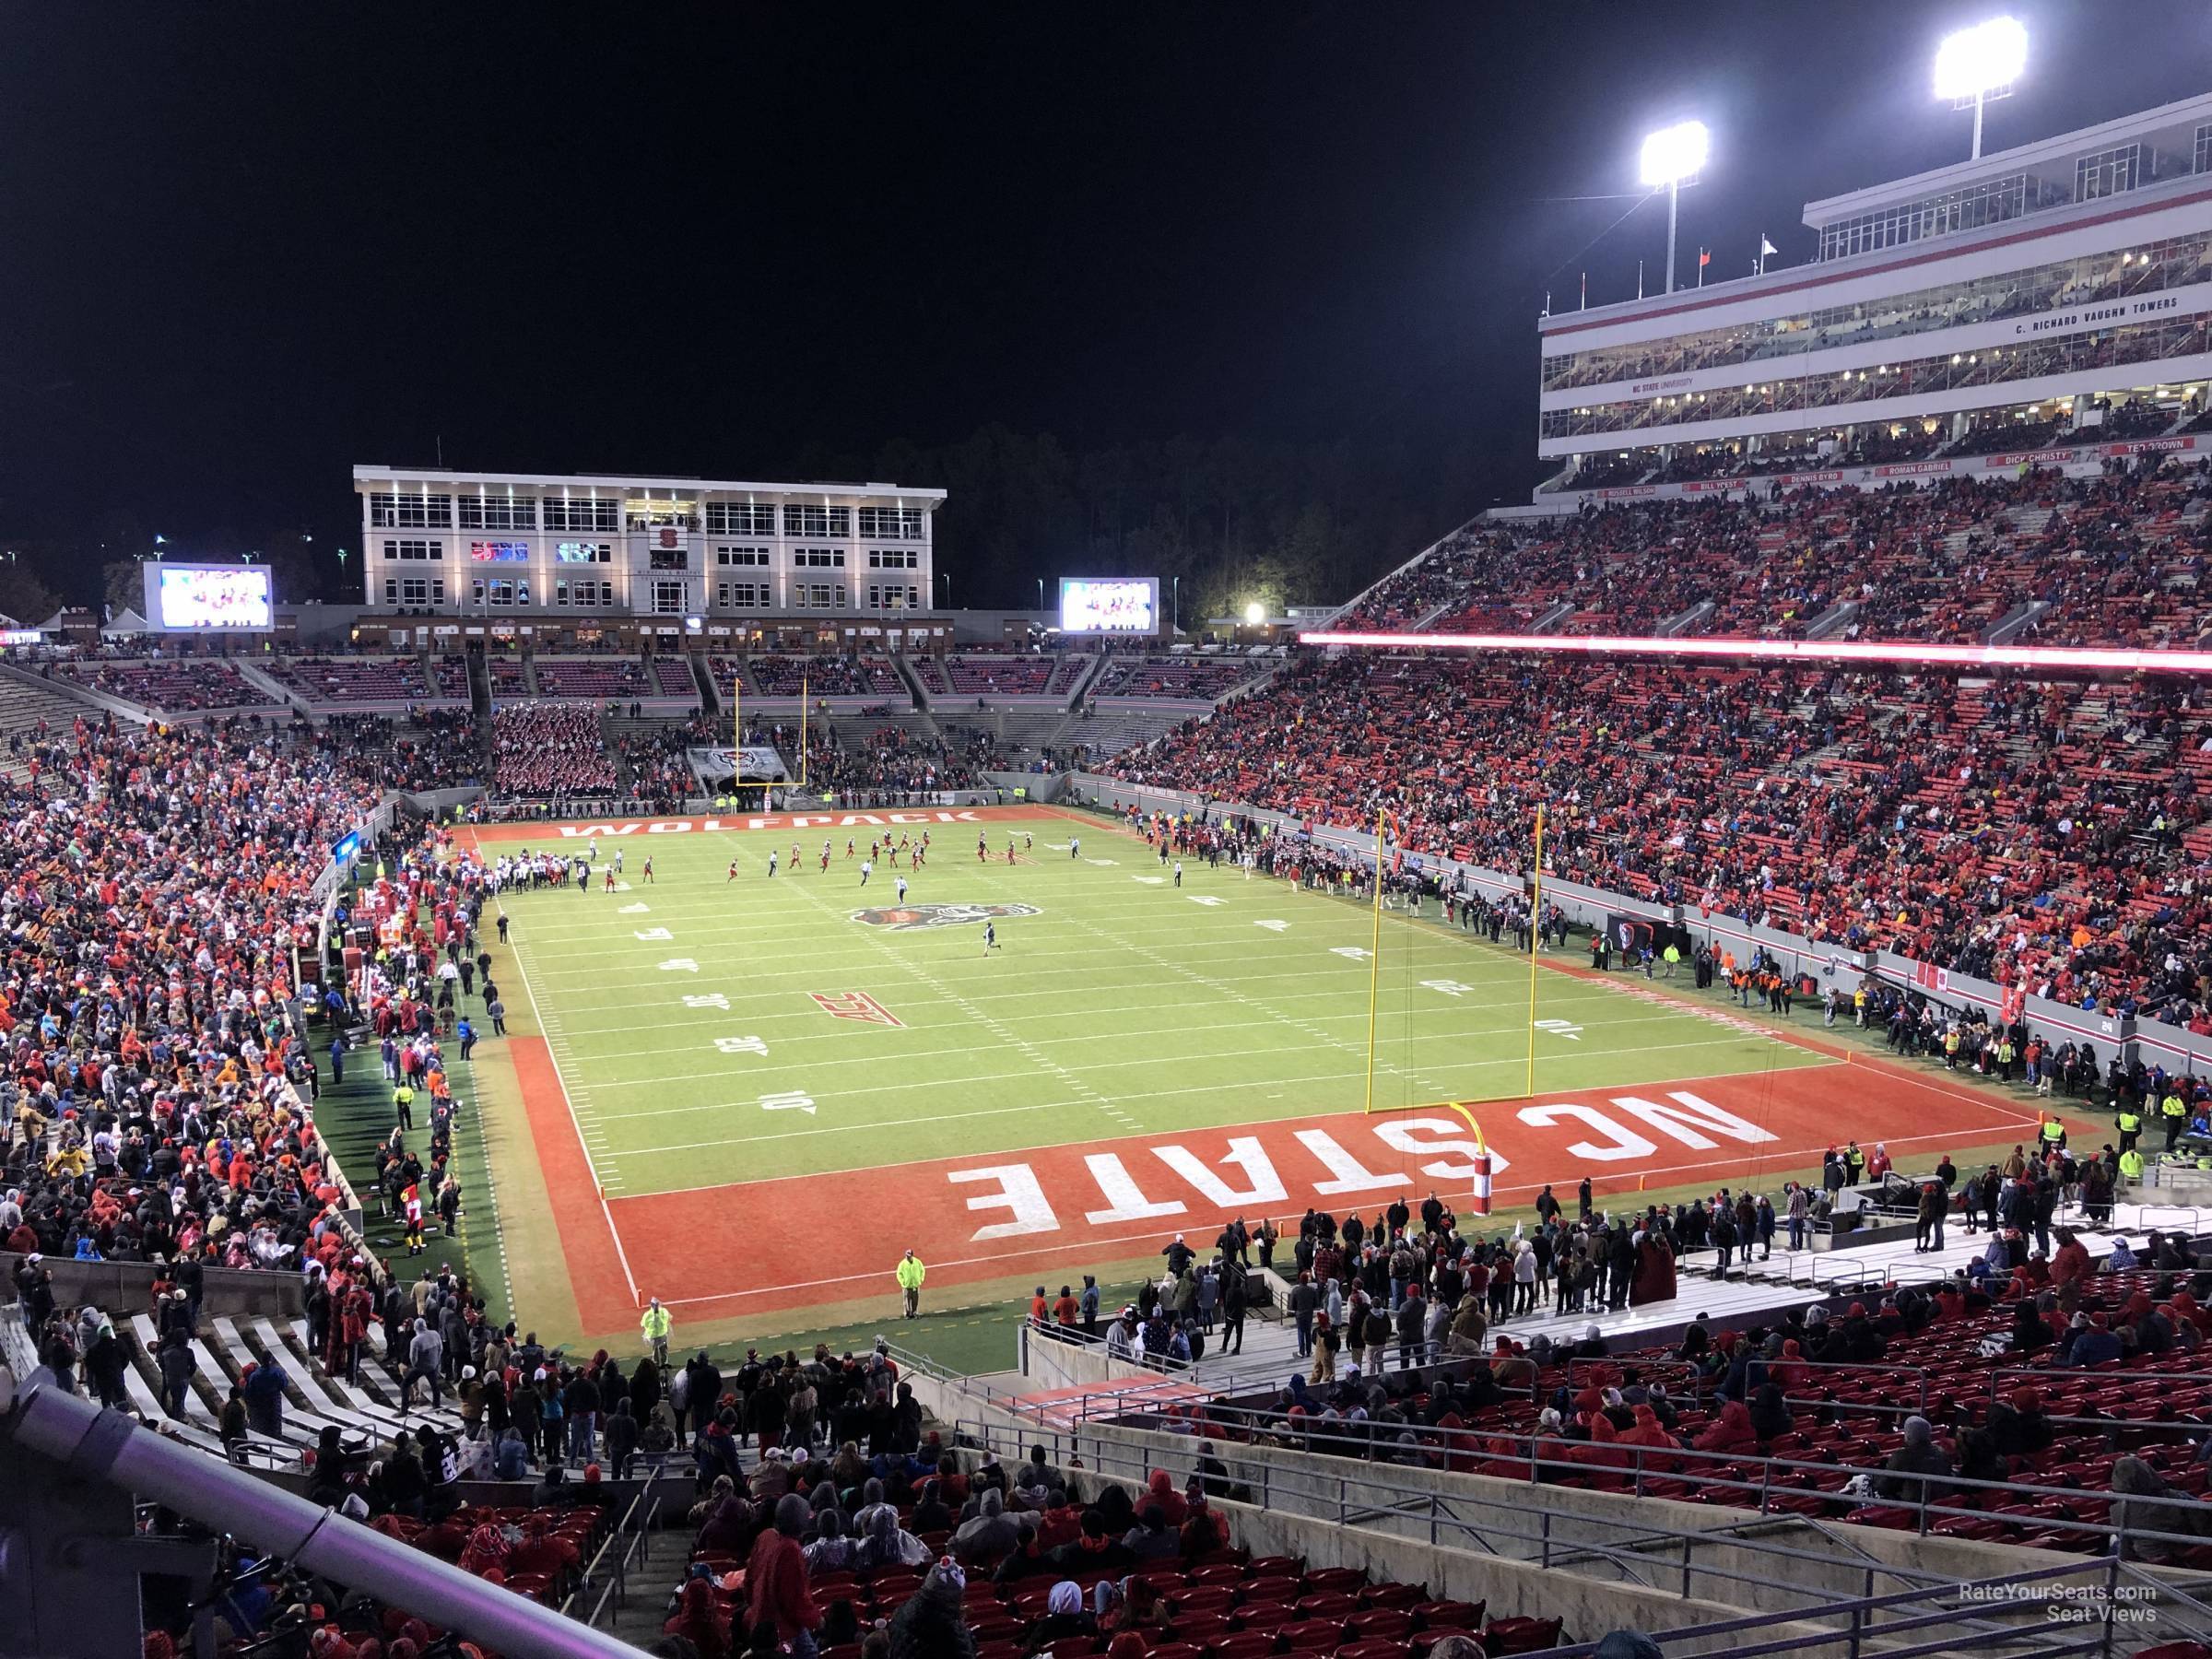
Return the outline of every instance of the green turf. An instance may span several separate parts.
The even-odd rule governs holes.
[[[614,892],[549,889],[506,896],[524,984],[504,987],[511,1006],[534,999],[607,1194],[620,1195],[1360,1109],[1363,1102],[1372,917],[1367,909],[1188,860],[1181,890],[1143,843],[1095,823],[1053,819],[988,826],[992,862],[978,865],[972,827],[934,826],[930,865],[911,875],[907,903],[1019,902],[1041,912],[997,923],[1002,949],[985,957],[979,924],[899,931],[853,921],[856,909],[895,904],[894,872],[881,862],[865,891],[841,829],[827,875],[815,868],[823,831],[800,832],[801,868],[766,876],[771,845],[788,860],[793,833],[697,833],[601,841],[601,860],[624,848],[627,886]],[[1526,959],[1471,937],[1385,916],[1375,1101],[1386,1107],[1523,1094],[1528,1027]],[[1565,1091],[1822,1065],[1818,1056],[1600,984],[1540,975],[1537,1087]],[[905,1023],[898,1029],[833,1018],[808,995],[865,992]],[[1035,840],[1019,865],[1006,863],[1008,831]],[[768,1053],[723,1051],[755,1037]],[[658,879],[641,880],[648,851]]]
[[[475,1099],[473,1065],[459,1062],[457,1044],[448,1043],[449,1080],[456,1103],[454,1158],[465,1197],[460,1234],[448,1240],[433,1223],[427,1233],[424,1257],[408,1258],[397,1220],[383,1214],[376,1187],[375,1149],[394,1125],[391,1087],[384,1082],[374,1041],[348,1054],[345,1083],[333,1084],[326,1048],[317,1047],[322,1089],[316,1102],[316,1123],[363,1206],[363,1232],[369,1242],[398,1271],[411,1279],[423,1266],[449,1263],[465,1269],[482,1292],[496,1324],[509,1318],[510,1290],[500,1242],[495,1193],[488,1179],[483,1129]],[[427,1162],[429,1151],[429,1103],[426,1096],[415,1107],[417,1128],[406,1143]]]

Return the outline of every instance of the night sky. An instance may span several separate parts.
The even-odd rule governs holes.
[[[1080,446],[1196,435],[1376,445],[1473,437],[1469,510],[1532,479],[1535,319],[1541,305],[1630,298],[1641,255],[1657,286],[1665,206],[1636,207],[1635,148],[1646,129],[1693,114],[1713,128],[1714,163],[1683,202],[1681,271],[1710,243],[1712,277],[1746,274],[1763,229],[1791,265],[1811,258],[1804,201],[1966,158],[1969,122],[1927,91],[1936,41],[1995,5],[754,6],[8,6],[0,94],[0,537],[253,536],[312,529],[320,549],[359,537],[347,468],[366,461],[519,470],[620,470],[778,478],[825,457],[872,457],[891,440],[940,445],[993,421]],[[1988,147],[1998,148],[2206,90],[2212,10],[2197,0],[2022,1],[2031,65],[2017,97],[1990,109]],[[78,560],[44,573],[76,598],[93,579]]]

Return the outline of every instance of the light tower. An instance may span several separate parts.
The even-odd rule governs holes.
[[[2008,95],[2026,67],[2027,34],[2023,26],[2011,17],[1998,17],[1946,37],[1938,45],[1934,72],[1936,96],[1950,101],[1955,109],[1973,109],[1971,159],[1978,159],[1982,152],[1983,104]]]
[[[1671,293],[1675,288],[1677,228],[1679,189],[1696,182],[1709,154],[1709,132],[1701,123],[1688,120],[1653,133],[1646,137],[1641,147],[1640,171],[1641,183],[1653,188],[1664,186],[1668,190],[1668,236],[1665,291]]]

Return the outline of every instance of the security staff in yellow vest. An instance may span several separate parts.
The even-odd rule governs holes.
[[[2187,1108],[2176,1089],[2170,1088],[2160,1103],[2159,1109],[2166,1135],[2165,1150],[2171,1154],[2187,1124]]]
[[[2066,1131],[2063,1122],[2053,1117],[2043,1121],[2040,1132],[2041,1150],[2045,1154],[2065,1149],[2066,1138]]]
[[[2140,1136],[2142,1123],[2141,1115],[2130,1105],[2123,1105],[2115,1118],[2115,1125],[2120,1136],[2120,1148],[2124,1153],[2135,1147]]]
[[[2123,1183],[2130,1185],[2139,1185],[2144,1178],[2145,1161],[2139,1150],[2133,1147],[2119,1155],[2119,1171]]]

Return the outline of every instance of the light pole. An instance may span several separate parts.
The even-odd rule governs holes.
[[[1180,631],[1179,594],[1180,577],[1176,576],[1171,579],[1171,633],[1179,638]]]
[[[946,607],[948,611],[952,606],[952,579],[949,572],[941,571],[936,574],[944,581],[946,589]]]
[[[1044,608],[1044,585],[1042,577],[1037,578],[1038,600],[1037,609],[1041,618]]]
[[[2027,33],[2016,18],[2001,16],[1947,36],[1939,44],[1934,70],[1935,94],[1961,109],[1971,106],[1973,116],[1971,159],[1979,159],[1982,150],[1983,104],[2008,95],[2026,66]]]
[[[1665,292],[1671,294],[1675,288],[1678,192],[1685,184],[1694,184],[1709,155],[1709,132],[1701,123],[1689,120],[1653,133],[1644,139],[1641,153],[1640,177],[1642,183],[1651,188],[1666,187],[1668,194],[1668,231]]]

